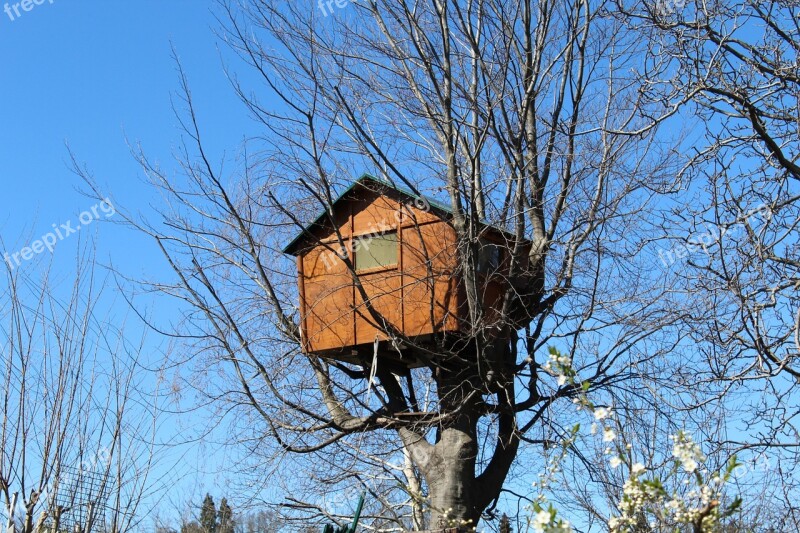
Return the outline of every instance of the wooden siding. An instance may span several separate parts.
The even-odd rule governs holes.
[[[404,331],[409,336],[416,336],[447,331],[454,331],[458,329],[459,292],[454,270],[456,265],[455,232],[451,226],[442,220],[421,225],[405,224],[402,230],[403,286],[404,316],[405,320]]]
[[[334,219],[344,242],[344,249],[351,262],[359,246],[369,247],[370,238],[391,231],[397,233],[397,264],[377,267],[358,272],[358,278],[366,294],[366,299],[362,297],[345,262],[334,253],[341,247],[331,227],[318,226],[313,229],[316,240],[298,254],[298,287],[300,295],[301,323],[305,351],[351,361],[358,360],[356,353],[371,354],[371,346],[376,339],[383,341],[388,339],[370,312],[370,306],[407,337],[417,338],[466,329],[468,315],[464,290],[456,271],[456,237],[454,228],[437,213],[427,211],[413,204],[403,204],[393,197],[365,190],[357,197],[336,202]],[[498,272],[493,275],[480,274],[485,325],[490,325],[498,320],[507,281],[501,273],[508,268],[508,235],[487,227],[482,238],[505,249]]]
[[[302,294],[301,310],[302,322],[305,328],[303,332],[307,351],[312,352],[329,349],[335,346],[349,346],[355,344],[352,312],[346,312],[353,306],[352,279],[343,261],[327,261],[321,255],[330,253],[323,247],[317,247],[302,256],[300,281]]]
[[[345,263],[330,250],[340,248],[333,230],[319,232],[320,244],[304,252],[298,258],[299,286],[301,298],[301,323],[307,352],[322,352],[372,344],[375,339],[386,340],[386,336],[381,330],[369,310],[370,305],[396,328],[410,337],[456,330],[458,326],[457,313],[458,309],[457,284],[453,276],[455,234],[449,224],[434,214],[408,204],[404,206],[394,199],[372,193],[358,200],[349,200],[336,213],[340,233],[345,241],[345,248],[351,260],[358,246],[368,246],[370,236],[394,230],[398,235],[398,264],[390,267],[380,267],[359,273],[359,280],[367,296],[366,301],[357,288]]]

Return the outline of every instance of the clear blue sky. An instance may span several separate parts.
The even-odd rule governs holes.
[[[0,122],[0,163],[4,209],[0,214],[0,229],[9,249],[26,244],[26,237],[17,243],[21,230],[29,230],[35,237],[93,205],[74,190],[80,183],[68,169],[66,142],[94,173],[100,184],[108,185],[129,208],[147,205],[149,190],[141,183],[141,174],[125,142],[142,142],[148,153],[166,163],[180,139],[169,98],[178,86],[170,46],[174,45],[190,77],[192,88],[204,124],[206,139],[219,156],[224,148],[234,149],[251,124],[238,104],[223,73],[219,42],[212,30],[216,25],[211,9],[215,8],[213,0],[140,0],[136,2],[113,0],[48,0],[12,21],[6,13],[0,11]],[[106,242],[103,251],[125,250],[131,261],[144,251],[138,240],[122,242]]]
[[[0,179],[1,188],[0,231],[5,253],[17,252],[56,225],[74,220],[95,203],[77,191],[81,181],[69,170],[67,144],[88,167],[102,186],[113,192],[118,207],[139,211],[158,200],[143,182],[141,170],[131,156],[127,144],[140,142],[149,154],[169,166],[180,137],[170,100],[178,85],[170,47],[175,46],[189,77],[207,141],[217,162],[225,150],[231,151],[254,127],[231,90],[224,73],[222,54],[228,53],[215,35],[214,1],[206,0],[48,0],[13,19],[3,10],[6,1],[0,0]],[[110,224],[91,224],[91,235],[98,237],[98,254],[103,263],[111,259],[117,268],[135,277],[164,275],[162,260],[151,242],[129,230]],[[220,494],[217,487],[226,483],[210,471],[220,462],[205,458],[208,448],[194,447],[186,458],[183,469],[198,474],[176,489],[175,499],[194,498],[205,489]],[[66,280],[77,241],[75,237],[56,244],[57,269]],[[117,300],[117,313],[126,314],[125,303]],[[192,420],[182,420],[171,428],[191,426]],[[12,15],[15,2],[8,2]],[[46,252],[38,257],[47,262]]]

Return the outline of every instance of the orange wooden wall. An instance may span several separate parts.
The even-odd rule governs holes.
[[[371,192],[360,199],[345,201],[336,211],[337,223],[352,260],[353,240],[388,230],[396,230],[398,234],[398,264],[393,267],[380,267],[359,273],[359,278],[372,306],[399,330],[409,336],[417,336],[459,329],[457,315],[459,307],[458,285],[453,275],[455,260],[455,233],[452,227],[435,214]],[[386,336],[377,327],[344,262],[323,245],[339,248],[335,233],[329,232],[318,235],[321,244],[298,256],[299,283],[304,350],[308,352],[323,352],[374,343],[375,338],[386,341]]]

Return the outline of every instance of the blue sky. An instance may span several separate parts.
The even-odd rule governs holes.
[[[215,25],[211,0],[184,0],[127,2],[108,0],[48,0],[12,21],[6,13],[0,15],[0,48],[2,52],[0,163],[5,208],[0,215],[0,227],[8,249],[26,244],[27,230],[35,237],[55,223],[64,222],[95,203],[75,191],[80,181],[69,171],[67,144],[95,175],[99,184],[107,186],[130,209],[144,207],[152,200],[126,144],[141,142],[150,155],[166,163],[179,141],[177,122],[171,109],[171,97],[178,85],[170,47],[174,45],[189,76],[203,123],[214,125],[206,130],[206,140],[215,151],[235,146],[251,124],[234,97],[225,78],[217,40],[211,28]],[[105,239],[102,252],[125,250],[135,267],[134,255],[149,255],[146,242],[128,236],[123,243]]]
[[[211,153],[218,162],[226,149],[232,151],[253,126],[231,90],[223,69],[223,49],[214,33],[213,0],[52,0],[12,18],[0,10],[0,179],[3,207],[0,211],[0,235],[4,254],[18,252],[57,225],[74,220],[97,202],[80,193],[81,182],[69,169],[67,143],[104,189],[112,192],[117,208],[145,212],[158,200],[142,180],[142,174],[127,145],[140,142],[149,155],[169,167],[181,137],[170,101],[179,84],[170,48],[174,46],[187,72]],[[151,241],[119,225],[92,223],[90,235],[97,240],[98,257],[128,275],[152,277],[166,274],[161,258]],[[212,472],[221,462],[208,459],[208,449],[194,447],[178,451],[186,454],[182,468],[193,475],[173,491],[174,499],[195,498],[206,489],[218,494],[225,482]],[[79,239],[74,236],[57,243],[54,257],[46,251],[37,257],[44,263],[53,260],[60,277],[67,280]],[[113,313],[131,315],[121,298],[110,298]],[[192,419],[167,424],[172,428],[191,428]],[[156,359],[161,344],[152,345]],[[12,14],[15,2],[8,2]]]

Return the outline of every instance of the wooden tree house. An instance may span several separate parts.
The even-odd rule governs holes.
[[[366,302],[392,325],[398,334],[417,345],[433,344],[436,336],[461,334],[468,323],[466,299],[459,274],[455,231],[451,223],[452,213],[447,207],[365,174],[332,203],[330,213],[324,213],[308,226],[284,249],[285,253],[296,257],[300,300],[301,330],[304,352],[351,363],[362,363],[372,360],[377,340],[381,356],[408,369],[425,364],[406,345],[387,342],[390,336],[376,321]],[[509,234],[497,228],[486,226],[481,228],[478,268],[481,275],[484,312],[489,321],[499,305],[504,289],[502,271],[507,261]],[[357,286],[356,278],[367,295],[366,300]]]

